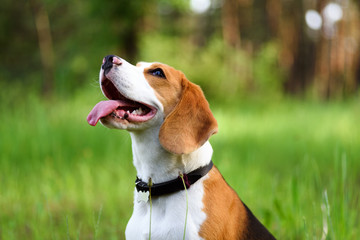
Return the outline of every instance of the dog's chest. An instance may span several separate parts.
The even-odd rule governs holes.
[[[182,239],[184,233],[184,229],[186,226],[186,239],[201,239],[199,235],[200,227],[207,217],[203,211],[203,194],[204,196],[203,182],[206,177],[205,177],[197,182],[188,189],[188,202],[186,199],[185,191],[181,191],[170,195],[158,197],[152,199],[152,209],[150,210],[150,203],[140,202],[137,201],[137,193],[135,190],[134,210],[126,229],[126,239],[149,239],[150,212],[151,212],[151,239]],[[185,227],[186,210],[186,206],[188,203],[188,209],[187,222]]]

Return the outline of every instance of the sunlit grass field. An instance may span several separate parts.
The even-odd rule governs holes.
[[[219,133],[211,138],[214,151],[213,160],[229,183],[253,212],[278,239],[356,239],[360,234],[360,124],[360,103],[356,100],[339,103],[322,103],[279,98],[275,99],[227,101],[210,100],[212,109],[219,123]],[[24,95],[20,92],[8,92],[0,97],[0,239],[123,239],[126,224],[132,212],[132,207],[135,173],[132,163],[130,136],[124,131],[110,130],[100,125],[92,127],[87,124],[86,117],[91,109],[102,97],[97,87],[78,92],[74,97],[55,97],[44,102],[35,94]]]

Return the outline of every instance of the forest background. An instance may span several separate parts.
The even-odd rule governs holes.
[[[215,151],[213,160],[233,187],[264,224],[280,239],[355,239],[359,235],[360,135],[359,123],[360,47],[360,3],[356,0],[193,0],[104,1],[34,0],[19,1],[3,0],[0,12],[0,164],[0,239],[122,239],[126,223],[131,214],[133,181],[136,174],[131,162],[131,145],[129,137],[125,132],[112,131],[99,126],[92,128],[85,121],[87,114],[96,103],[103,99],[97,81],[102,58],[109,54],[116,54],[134,64],[138,61],[161,61],[183,71],[190,80],[201,86],[219,123],[220,131],[210,140]]]

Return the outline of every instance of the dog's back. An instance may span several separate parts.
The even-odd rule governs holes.
[[[267,230],[256,218],[245,204],[240,199],[236,193],[226,182],[217,168],[214,167],[209,173],[209,178],[204,181],[204,186],[205,192],[203,201],[205,206],[204,210],[207,216],[206,220],[203,224],[200,231],[200,236],[206,239],[242,239],[246,240],[269,239],[275,239]]]

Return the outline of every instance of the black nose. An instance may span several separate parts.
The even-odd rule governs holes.
[[[118,57],[114,55],[107,55],[103,60],[102,69],[104,70],[104,74],[106,74],[110,71],[114,64],[119,65],[123,64],[122,63],[119,57]]]

